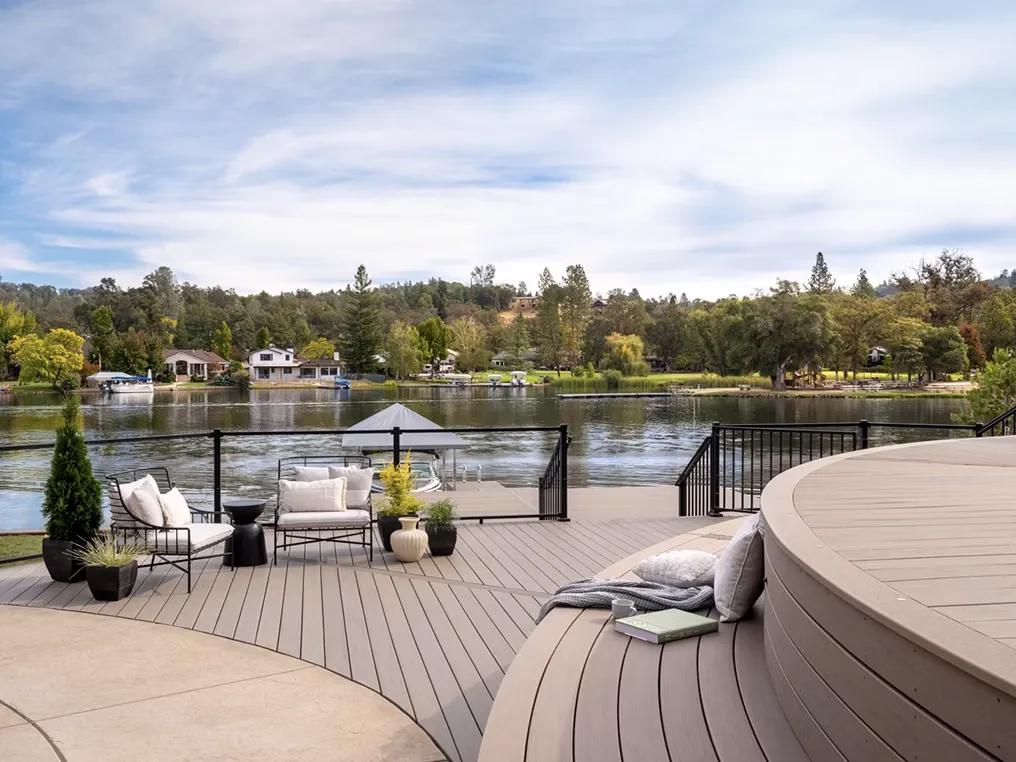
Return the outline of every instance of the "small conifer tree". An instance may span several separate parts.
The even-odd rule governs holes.
[[[50,540],[84,543],[97,535],[102,521],[101,484],[94,478],[82,431],[78,425],[79,400],[74,396],[69,394],[63,410],[63,421],[57,432],[50,476],[46,484],[42,513],[46,521],[46,531]]]

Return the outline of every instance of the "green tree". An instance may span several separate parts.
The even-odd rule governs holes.
[[[990,361],[986,363],[984,370],[978,374],[974,388],[967,394],[966,398],[970,406],[970,414],[962,417],[969,422],[988,422],[1016,406],[1016,357],[1010,356],[1009,352],[1003,349],[996,349]]]
[[[36,320],[33,314],[24,310],[17,303],[0,301],[0,374],[6,374],[13,357],[11,345],[14,340],[22,336],[34,333],[37,327]]]
[[[908,379],[914,374],[923,375],[924,351],[923,341],[931,326],[924,321],[911,317],[897,317],[888,323],[885,334],[885,344],[892,361],[893,376],[901,372],[907,373]]]
[[[876,292],[868,277],[866,270],[862,268],[859,272],[857,279],[851,289],[851,294],[856,297],[869,298],[875,298]]]
[[[565,362],[570,365],[577,363],[582,351],[582,344],[592,311],[591,304],[592,297],[588,279],[582,265],[568,265],[560,290],[560,300],[562,331],[562,346]]]
[[[653,315],[653,322],[647,329],[646,337],[650,347],[664,362],[668,370],[673,368],[677,357],[681,352],[687,341],[687,326],[688,316],[687,312],[678,306],[676,300],[670,300],[659,310]]]
[[[213,351],[221,357],[227,360],[229,359],[232,351],[232,332],[227,323],[223,322],[213,335],[212,342]]]
[[[305,345],[298,353],[302,357],[308,359],[330,359],[334,357],[335,349],[334,343],[323,337],[319,337]]]
[[[749,301],[732,298],[717,302],[711,309],[699,308],[689,313],[689,338],[695,349],[695,357],[705,370],[721,376],[735,375],[747,371],[749,358],[747,330],[745,324],[745,305]]]
[[[451,340],[451,332],[449,328],[440,317],[434,316],[423,321],[416,329],[425,347],[427,361],[435,366],[442,361],[447,358]]]
[[[361,264],[357,270],[352,290],[346,291],[342,325],[342,334],[340,344],[343,361],[351,373],[368,373],[376,368],[376,357],[381,346],[383,337],[380,311],[377,302],[377,292],[372,286],[365,267]]]
[[[606,337],[606,355],[601,361],[600,366],[603,371],[614,370],[619,372],[624,376],[646,376],[649,372],[648,364],[643,360],[644,346],[641,338],[634,335],[625,335],[614,333]]]
[[[449,326],[452,345],[458,353],[457,363],[460,369],[466,371],[472,371],[485,369],[489,367],[490,355],[486,347],[487,343],[486,331],[483,326],[473,318],[458,318],[452,321]]]
[[[261,349],[267,348],[271,342],[271,336],[267,327],[262,327],[256,332],[255,343],[255,348]]]
[[[48,538],[55,541],[83,544],[98,534],[102,520],[102,487],[94,477],[83,435],[78,423],[79,411],[79,402],[76,396],[68,395],[63,410],[63,422],[57,430],[50,474],[45,487],[42,511]]]
[[[958,372],[966,370],[968,361],[965,345],[958,329],[954,326],[943,326],[930,329],[923,338],[923,357],[924,367],[929,371],[929,379],[933,380],[939,375]]]
[[[313,334],[309,325],[306,319],[301,317],[296,320],[293,325],[293,342],[296,347],[303,347],[309,345],[313,339]]]
[[[812,295],[798,296],[796,283],[780,282],[770,295],[751,300],[745,306],[748,358],[752,368],[771,377],[775,391],[785,390],[787,371],[807,368],[819,360],[830,344],[831,328],[825,301],[820,297]]]
[[[808,293],[815,295],[831,294],[835,289],[835,282],[827,265],[823,254],[820,251],[816,256],[815,263],[812,268],[808,284]]]
[[[388,370],[397,379],[410,377],[420,373],[424,362],[424,354],[420,348],[420,338],[415,327],[409,325],[402,321],[394,321],[388,333],[385,344],[385,357]]]
[[[84,360],[82,350],[84,339],[70,330],[57,328],[49,331],[43,339],[32,333],[15,339],[11,344],[14,360],[21,368],[20,380],[26,382],[37,380],[51,383],[54,387],[58,387],[82,368]]]
[[[117,341],[117,335],[114,327],[112,310],[104,304],[92,312],[90,321],[91,325],[91,342],[92,350],[97,359],[99,367],[102,368],[104,360],[108,364],[114,352]]]
[[[879,300],[849,295],[837,295],[832,307],[833,329],[834,339],[840,361],[845,363],[844,368],[850,368],[856,381],[858,367],[865,359],[873,346],[880,342],[884,336],[887,315],[884,304]]]
[[[1008,350],[1016,348],[1016,297],[1010,289],[998,291],[982,304],[975,315],[975,323],[978,329],[983,346],[987,354],[993,355],[995,350],[1000,348]]]
[[[191,348],[192,340],[189,331],[189,327],[186,321],[184,312],[181,312],[177,319],[173,335],[172,343],[175,348],[182,349]]]

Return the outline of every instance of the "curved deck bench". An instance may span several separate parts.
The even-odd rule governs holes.
[[[508,671],[495,700],[483,738],[479,762],[619,762],[623,759],[661,762],[804,762],[808,759],[781,710],[766,668],[761,603],[754,617],[737,624],[721,625],[719,633],[658,646],[614,633],[608,610],[559,608],[551,611],[527,640]],[[741,519],[709,526],[650,547],[605,569],[598,577],[630,577],[633,566],[648,556],[674,548],[722,551]]]

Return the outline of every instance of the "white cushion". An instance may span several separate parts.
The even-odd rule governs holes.
[[[130,512],[137,519],[149,525],[164,526],[164,519],[160,499],[160,495],[156,488],[154,492],[145,484],[132,491],[126,502]]]
[[[638,563],[632,570],[634,574],[644,581],[684,588],[700,586],[712,586],[717,558],[713,554],[697,550],[684,549],[670,551],[653,556]]]
[[[346,505],[355,507],[367,505],[370,497],[374,473],[374,468],[366,468],[362,469],[357,466],[349,466],[347,467],[329,467],[329,478],[336,478],[342,477],[347,479]]]
[[[179,527],[188,525],[193,521],[190,510],[185,499],[176,487],[160,495],[159,499],[165,526],[170,527]]]
[[[134,491],[143,487],[156,495],[160,494],[156,480],[150,474],[133,482],[119,483],[119,494],[117,490],[117,484],[111,480],[108,484],[108,492],[113,520],[119,527],[135,526],[137,523],[127,510],[127,501]]]
[[[348,509],[343,511],[329,512],[294,512],[284,513],[279,516],[278,525],[287,529],[356,526],[366,526],[370,524],[370,515],[368,511],[355,509]]]
[[[763,591],[765,574],[763,537],[760,519],[757,515],[744,520],[716,564],[714,586],[715,604],[722,622],[738,621],[750,612]]]
[[[325,480],[330,478],[328,466],[322,466],[318,467],[312,466],[294,466],[295,480],[303,482]]]
[[[332,512],[345,510],[346,478],[336,478],[313,481],[298,481],[280,480],[279,489],[279,512]]]
[[[189,548],[191,553],[216,545],[232,535],[233,527],[229,524],[207,523],[192,523],[184,527],[160,530],[140,530],[136,533],[138,543],[143,545],[151,553],[187,554]]]

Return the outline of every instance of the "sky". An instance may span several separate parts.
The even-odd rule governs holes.
[[[964,249],[988,277],[1016,263],[1016,4],[1010,1],[706,2],[702,0],[298,0],[0,0],[0,277],[76,288],[109,276],[128,287],[162,264],[184,281],[241,292],[343,288],[362,262],[376,283],[440,277],[467,282],[473,265],[494,263],[498,282],[534,284],[545,265],[559,278],[568,264],[584,264],[594,291],[637,288],[645,296],[686,293],[701,298],[750,293],[783,278],[805,280],[819,250],[842,285],[864,267],[874,283],[946,248]]]

